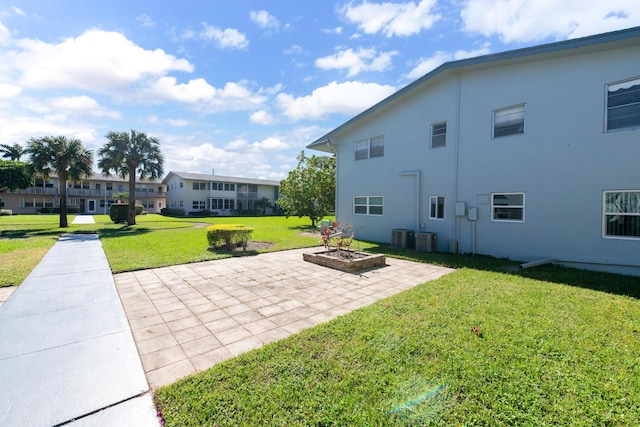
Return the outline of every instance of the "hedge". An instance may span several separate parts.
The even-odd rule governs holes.
[[[219,245],[224,242],[225,247],[227,250],[231,250],[235,247],[241,247],[245,250],[254,229],[246,227],[244,224],[217,224],[207,227],[206,229],[209,246],[214,247]]]
[[[128,219],[128,204],[117,204],[115,203],[110,206],[109,214],[111,219],[115,224],[126,223]]]
[[[162,208],[161,211],[161,215],[165,216],[180,217],[184,217],[185,215],[185,210],[180,208]]]

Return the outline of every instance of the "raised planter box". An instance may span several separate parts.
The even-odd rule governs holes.
[[[386,257],[384,254],[370,254],[348,250],[340,250],[340,258],[336,249],[332,250],[315,253],[304,253],[303,256],[304,261],[346,272],[354,272],[364,270],[375,267],[385,265]]]

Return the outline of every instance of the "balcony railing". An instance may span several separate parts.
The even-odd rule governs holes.
[[[93,197],[98,199],[107,197],[106,198],[110,199],[114,193],[123,193],[120,191],[97,189],[85,189],[67,188],[67,197]],[[30,195],[49,195],[58,196],[59,192],[57,188],[51,188],[31,187],[26,189],[7,191],[7,193]],[[155,192],[135,192],[136,199],[159,198],[166,198],[166,192],[153,191]]]

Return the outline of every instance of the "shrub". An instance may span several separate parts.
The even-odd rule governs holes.
[[[162,208],[161,211],[161,215],[165,216],[180,217],[184,217],[185,215],[185,210],[180,208]]]
[[[243,224],[217,224],[206,228],[208,242],[210,246],[214,247],[224,242],[225,247],[227,250],[231,250],[235,247],[242,247],[244,251],[252,235],[253,229],[247,227]]]
[[[126,223],[128,219],[128,204],[117,204],[115,203],[110,206],[109,214],[111,219],[115,224]]]
[[[135,208],[135,215],[137,216],[143,214],[144,210],[144,207],[141,205],[136,205]]]
[[[12,210],[6,209],[0,209],[0,216],[11,216],[12,214]]]

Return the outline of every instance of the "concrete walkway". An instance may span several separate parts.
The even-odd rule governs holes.
[[[70,423],[82,426],[158,426],[148,386],[128,323],[115,287],[107,260],[97,235],[88,234],[62,236],[23,283],[0,309],[0,426],[54,426]]]
[[[76,216],[72,222],[72,224],[94,224],[95,222],[93,215],[86,215],[82,214],[84,215],[76,215]]]
[[[391,258],[387,258],[386,266],[356,274],[342,272],[303,261],[303,252],[318,252],[321,248],[283,251],[118,274],[113,277],[125,308],[149,383],[153,388],[171,383],[182,377],[208,368],[235,355],[251,350],[372,303],[378,300],[447,274],[453,269]]]

